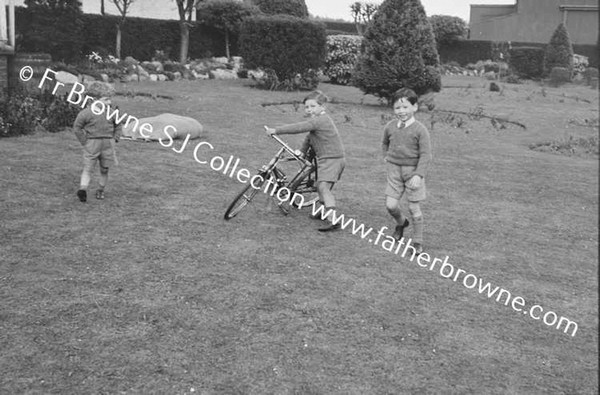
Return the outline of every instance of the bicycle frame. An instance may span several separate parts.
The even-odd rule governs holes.
[[[291,201],[290,193],[303,195],[316,193],[316,188],[314,182],[317,178],[318,169],[312,157],[309,159],[305,157],[298,151],[294,150],[286,143],[282,139],[275,135],[270,135],[281,147],[268,163],[262,166],[258,171],[258,175],[262,180],[259,187],[252,185],[247,185],[243,191],[235,198],[226,211],[225,218],[227,220],[232,218],[240,212],[255,196],[266,182],[266,186],[263,192],[268,195],[273,199],[276,196],[278,200],[277,205],[284,214],[289,214],[288,208],[284,207],[284,203]],[[291,180],[287,181],[287,176],[279,164],[284,161],[295,161],[299,166],[299,170],[296,170]],[[306,202],[303,200],[298,207],[296,203],[292,204],[299,208],[303,207]],[[308,204],[313,204],[310,199]]]
[[[263,166],[260,170],[260,172],[266,174],[273,173],[278,186],[281,186],[286,180],[286,175],[281,170],[276,167],[279,162],[283,160],[293,161],[292,160],[298,161],[301,166],[301,168],[296,174],[294,178],[290,182],[290,183],[307,172],[311,172],[315,167],[312,162],[301,156],[279,137],[275,135],[270,136],[282,146],[268,164]],[[286,154],[290,156],[286,158]]]

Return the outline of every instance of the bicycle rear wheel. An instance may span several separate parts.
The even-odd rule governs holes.
[[[228,220],[236,216],[243,208],[247,206],[256,195],[259,191],[265,180],[261,174],[261,180],[258,184],[258,188],[250,184],[245,187],[236,197],[227,209],[224,215],[224,219]]]

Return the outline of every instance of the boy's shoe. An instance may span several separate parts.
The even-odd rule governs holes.
[[[409,222],[406,218],[403,224],[404,225],[396,225],[395,230],[392,237],[398,240],[402,239],[403,235],[404,229],[405,228],[409,226]]]
[[[421,243],[413,243],[413,247],[415,248],[416,252],[416,256],[418,256],[422,254],[423,252],[423,247]]]
[[[86,202],[87,200],[87,191],[83,189],[81,189],[77,191],[77,197],[79,198],[80,202]]]
[[[339,223],[335,224],[330,223],[329,225],[323,228],[319,228],[318,231],[323,232],[327,232],[340,230],[341,229],[341,225]]]
[[[96,199],[97,199],[101,200],[105,198],[104,194],[104,190],[99,190],[101,189],[97,190],[95,195]]]

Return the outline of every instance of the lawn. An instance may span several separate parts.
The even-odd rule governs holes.
[[[154,143],[122,141],[118,146],[120,166],[112,169],[105,200],[80,203],[75,196],[82,164],[79,145],[71,131],[0,139],[0,250],[0,394],[467,394],[598,394],[598,157],[589,146],[543,153],[529,147],[598,137],[598,92],[584,86],[542,87],[537,84],[503,85],[502,92],[489,92],[486,81],[473,77],[444,77],[445,90],[436,95],[436,112],[421,112],[416,117],[431,129],[434,157],[427,180],[428,200],[424,203],[426,251],[524,299],[528,307],[536,304],[578,323],[574,337],[451,280],[374,245],[347,230],[322,235],[304,210],[285,216],[262,195],[233,220],[223,221],[223,213],[243,184],[193,160],[194,142],[181,153]],[[264,134],[262,126],[297,121],[303,116],[292,104],[266,105],[301,100],[304,93],[260,91],[249,86],[248,80],[118,84],[117,90],[173,97],[117,96],[114,101],[137,118],[168,112],[191,116],[203,124],[213,151],[203,148],[201,155],[241,158],[240,165],[252,171],[268,161],[279,147]],[[384,206],[385,167],[380,155],[381,133],[391,111],[355,88],[323,84],[319,87],[335,100],[328,106],[345,143],[348,165],[336,191],[340,211],[369,227],[393,226]],[[525,125],[492,121],[482,113]],[[301,135],[284,139],[297,146]]]

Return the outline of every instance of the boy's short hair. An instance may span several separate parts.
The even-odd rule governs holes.
[[[400,89],[396,91],[393,95],[393,103],[395,103],[400,100],[404,98],[408,101],[413,105],[417,104],[418,100],[418,96],[417,95],[412,89],[408,88],[400,88]]]
[[[317,90],[310,93],[304,98],[303,103],[303,104],[307,102],[305,101],[312,100],[316,100],[319,105],[323,105],[323,104],[328,102],[329,100],[327,96],[321,91]]]

